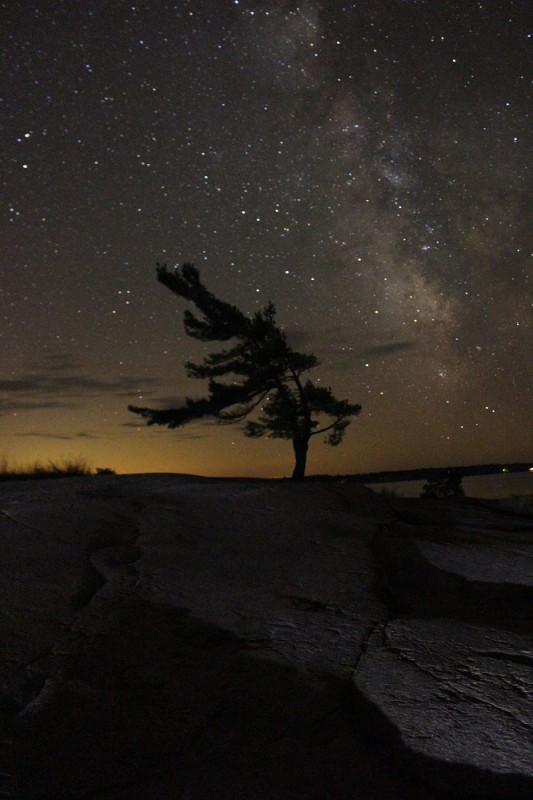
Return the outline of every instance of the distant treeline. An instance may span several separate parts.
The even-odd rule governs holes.
[[[377,483],[422,480],[430,481],[445,477],[451,474],[459,475],[463,478],[469,476],[498,474],[503,472],[507,473],[528,472],[532,465],[532,461],[523,463],[501,464],[482,464],[466,466],[458,466],[442,468],[423,468],[411,470],[393,471],[386,471],[362,474],[346,475],[345,478],[358,483]]]

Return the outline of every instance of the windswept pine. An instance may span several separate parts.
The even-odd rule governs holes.
[[[222,423],[238,423],[255,414],[254,418],[246,421],[244,434],[255,439],[264,435],[292,440],[295,462],[292,478],[304,478],[310,437],[324,434],[326,443],[335,447],[340,443],[352,417],[359,414],[362,406],[334,398],[330,388],[316,386],[311,379],[302,377],[320,363],[314,355],[297,352],[290,347],[285,334],[275,322],[275,306],[271,302],[249,317],[236,307],[215,297],[201,282],[199,271],[191,263],[186,263],[170,271],[166,265],[157,265],[157,279],[177,295],[192,303],[200,313],[196,317],[188,308],[184,314],[185,332],[193,338],[207,342],[232,342],[229,347],[207,355],[201,363],[185,362],[187,373],[190,377],[209,380],[207,397],[196,399],[187,398],[184,404],[177,408],[163,409],[129,406],[129,410],[144,417],[148,423],[175,428],[208,416]]]

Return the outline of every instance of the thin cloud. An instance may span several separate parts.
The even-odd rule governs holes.
[[[17,379],[5,380],[0,380],[0,392],[24,394],[37,392],[49,394],[56,394],[83,395],[88,392],[96,392],[103,391],[117,394],[138,392],[140,386],[150,385],[154,383],[154,379],[122,376],[115,379],[108,380],[79,375],[55,376],[42,373],[32,373]]]
[[[70,372],[73,370],[80,370],[82,365],[79,360],[75,358],[73,354],[68,352],[62,352],[58,353],[50,353],[42,355],[30,364],[30,368],[38,372],[44,371],[47,372]]]
[[[283,331],[287,338],[289,345],[294,349],[299,350],[302,348],[312,347],[315,339],[313,332],[301,329],[283,328]]]
[[[137,423],[133,422],[123,422],[121,427],[128,428],[132,428],[143,434],[146,438],[151,438],[165,434],[166,437],[172,436],[173,439],[184,440],[194,440],[206,438],[209,434],[203,434],[195,432],[190,432],[183,428],[179,428],[170,430],[165,426],[149,426],[142,420]],[[213,424],[212,422],[198,421],[195,426],[199,425],[204,426],[207,424]]]
[[[150,398],[150,405],[154,404],[158,407],[163,408],[176,408],[180,407],[186,403],[187,397],[185,396],[168,395],[164,396],[158,396]]]
[[[62,440],[72,440],[80,438],[91,439],[95,439],[100,438],[93,434],[85,432],[81,432],[73,434],[63,434],[32,431],[28,432],[18,433],[14,436],[28,438],[38,438]]]
[[[0,415],[12,414],[21,411],[36,411],[52,409],[71,409],[78,408],[79,404],[71,402],[55,401],[46,401],[19,399],[14,399],[4,400],[0,399]]]
[[[0,380],[0,393],[4,396],[0,400],[0,414],[27,411],[43,410],[55,408],[79,408],[80,400],[104,394],[132,398],[156,383],[155,379],[145,377],[127,376],[106,379],[76,374],[70,375],[37,372],[24,374],[18,378]]]
[[[368,356],[386,356],[395,354],[395,353],[416,348],[416,343],[412,341],[403,341],[375,346],[368,348],[363,351],[363,355]]]

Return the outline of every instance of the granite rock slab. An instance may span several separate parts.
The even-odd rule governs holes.
[[[530,706],[530,583],[520,578],[531,541],[527,521],[504,521],[489,510],[410,504],[401,508],[345,481],[271,481],[202,479],[193,476],[149,475],[50,480],[0,485],[0,572],[2,592],[0,631],[0,796],[20,800],[199,800],[228,797],[234,800],[436,800],[478,796],[520,798],[530,787],[525,737]],[[454,769],[469,780],[449,778]]]
[[[362,715],[366,714],[375,734],[390,745],[404,768],[415,773],[435,791],[446,789],[449,796],[470,797],[526,798],[533,796],[533,650],[531,638],[501,630],[444,619],[434,620],[393,620],[374,634],[353,675],[354,694]]]

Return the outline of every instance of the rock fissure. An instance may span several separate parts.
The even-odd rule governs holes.
[[[489,658],[499,660],[508,663],[513,663],[533,668],[533,654],[525,653],[518,653],[490,650],[474,650],[477,656],[484,658]]]
[[[355,658],[353,666],[355,672],[358,668],[359,664],[369,647],[371,641],[379,632],[381,641],[385,641],[385,630],[387,625],[390,620],[388,617],[372,624],[364,634],[360,641],[360,651],[357,657]]]
[[[59,535],[55,532],[53,533],[42,528],[28,523],[21,520],[4,511],[0,511],[0,515],[6,518],[11,522],[29,531],[32,531],[50,539],[66,544],[70,547],[74,548],[78,547],[77,543],[73,542],[67,538]]]
[[[514,711],[506,707],[503,702],[499,703],[494,702],[487,698],[483,693],[470,690],[463,687],[456,681],[448,687],[450,698],[454,698],[458,702],[470,704],[479,704],[495,710],[499,714],[507,715],[511,718],[513,722],[518,724],[528,731],[533,729],[532,723],[525,719],[518,713],[516,709]]]
[[[442,669],[436,668],[433,669],[420,663],[416,658],[410,655],[403,649],[401,647],[393,646],[387,638],[385,630],[384,632],[385,639],[384,643],[387,650],[392,654],[398,656],[398,659],[408,664],[418,671],[432,678],[440,688],[441,691],[446,691],[447,687],[443,682],[443,678],[445,677],[445,673]]]

